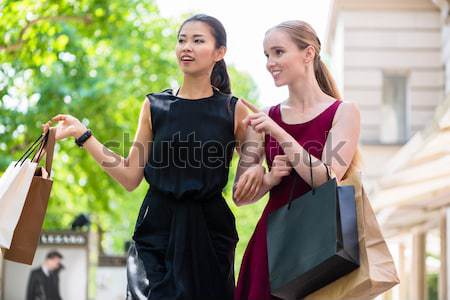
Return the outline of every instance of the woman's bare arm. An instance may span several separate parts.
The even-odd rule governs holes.
[[[91,136],[84,144],[83,146],[91,155],[98,164],[114,179],[129,191],[133,190],[139,185],[143,178],[143,170],[148,159],[151,143],[153,138],[151,122],[150,103],[148,99],[145,99],[141,107],[138,124],[137,132],[128,156],[125,158],[113,152],[95,138],[95,136]],[[70,115],[56,115],[52,120],[61,122],[56,128],[56,140],[63,139],[69,136],[80,137],[87,129],[78,119]],[[51,121],[43,125],[44,133],[49,128]]]
[[[324,146],[321,159],[318,159],[313,156],[311,158],[314,182],[314,186],[319,186],[327,181],[327,175],[324,163],[330,167],[332,172],[336,175],[336,179],[340,181],[350,165],[357,148],[360,132],[360,114],[357,106],[353,103],[349,103],[343,102],[336,112],[331,130],[328,134],[326,142]],[[290,135],[283,130],[276,138],[278,142],[282,147],[285,154],[288,156],[289,160],[296,171],[307,183],[311,185],[309,158],[308,152]]]
[[[144,176],[143,171],[149,155],[149,150],[153,136],[152,133],[150,107],[150,101],[146,98],[141,107],[137,130],[135,136],[132,146],[127,157],[125,158],[115,153],[103,145],[94,137],[89,138],[84,145],[86,149],[103,169],[113,178],[117,181],[129,191],[133,191],[141,182]]]
[[[261,165],[264,155],[264,140],[263,135],[258,133],[244,123],[243,121],[249,113],[247,108],[240,100],[236,105],[235,130],[235,134],[238,145],[237,149],[240,157],[239,160],[233,186],[233,199],[237,206],[238,205],[248,204],[255,201],[253,201],[256,195],[261,189],[262,181],[264,173],[264,169]],[[245,180],[240,180],[242,175],[247,172]]]

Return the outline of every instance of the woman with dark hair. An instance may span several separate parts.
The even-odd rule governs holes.
[[[359,152],[357,148],[360,129],[360,114],[355,104],[341,101],[339,93],[331,75],[320,57],[321,44],[313,28],[307,23],[300,21],[288,21],[280,24],[267,31],[264,41],[264,51],[267,58],[266,67],[273,77],[276,86],[287,86],[289,90],[289,99],[262,112],[256,112],[248,116],[245,121],[257,132],[264,133],[263,148],[270,171],[264,175],[263,184],[254,199],[243,196],[247,193],[247,177],[240,178],[237,172],[234,200],[239,205],[248,204],[256,201],[270,191],[269,200],[265,208],[246,249],[242,263],[236,290],[236,300],[262,300],[277,299],[270,294],[267,248],[267,219],[269,214],[288,203],[290,199],[294,199],[311,190],[312,181],[310,170],[313,174],[315,188],[327,181],[327,164],[338,181],[343,179],[359,165]],[[312,169],[310,167],[309,154],[311,154]]]
[[[224,57],[226,50],[226,33],[221,23],[215,18],[204,15],[195,15],[184,22],[179,30],[176,54],[179,66],[184,75],[183,83],[175,93],[171,90],[148,94],[142,105],[136,137],[128,157],[124,158],[113,153],[98,141],[77,118],[67,115],[58,115],[51,120],[63,122],[57,127],[56,138],[60,139],[71,136],[90,153],[108,174],[130,191],[134,190],[144,177],[150,186],[140,210],[133,237],[136,246],[132,249],[133,259],[129,274],[142,274],[135,286],[132,281],[128,293],[129,299],[174,300],[203,299],[228,300],[233,299],[234,287],[234,263],[235,247],[238,240],[234,218],[221,193],[227,182],[229,166],[235,146],[238,150],[246,135],[247,128],[242,121],[247,116],[247,109],[237,98],[232,96]],[[262,179],[261,166],[255,166],[251,181],[254,188],[261,184]],[[141,167],[142,156],[146,164]],[[45,132],[48,128],[48,122],[44,127]]]

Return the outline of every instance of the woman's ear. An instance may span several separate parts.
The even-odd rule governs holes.
[[[218,49],[216,49],[216,56],[215,61],[217,62],[223,59],[226,53],[227,49],[226,47],[222,46]]]
[[[313,46],[309,45],[304,51],[305,57],[305,63],[308,63],[314,60],[315,54],[316,56],[315,50]]]

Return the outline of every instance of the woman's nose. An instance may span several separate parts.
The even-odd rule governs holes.
[[[266,63],[266,65],[268,69],[275,66],[276,64],[276,62],[271,59],[268,59]]]
[[[192,46],[190,42],[185,42],[182,47],[182,50],[185,51],[192,51]]]

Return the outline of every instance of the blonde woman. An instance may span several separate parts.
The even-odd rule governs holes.
[[[320,57],[321,44],[313,28],[307,23],[300,21],[288,21],[280,24],[267,31],[264,41],[264,52],[267,58],[267,69],[273,77],[276,86],[287,86],[289,90],[289,99],[262,112],[255,112],[243,120],[257,132],[264,134],[264,151],[270,171],[263,176],[263,184],[255,198],[247,197],[249,190],[247,182],[248,175],[255,170],[243,172],[247,175],[236,179],[237,183],[234,192],[234,199],[237,204],[248,204],[257,200],[270,190],[270,197],[245,252],[241,267],[235,296],[235,300],[261,300],[278,299],[270,295],[267,250],[267,218],[270,213],[289,202],[289,193],[294,184],[293,197],[295,198],[309,191],[311,187],[309,160],[309,152],[312,157],[312,169],[315,187],[327,182],[326,163],[340,181],[351,168],[355,168],[358,162],[357,147],[360,131],[360,115],[356,105],[341,100],[333,79]]]

